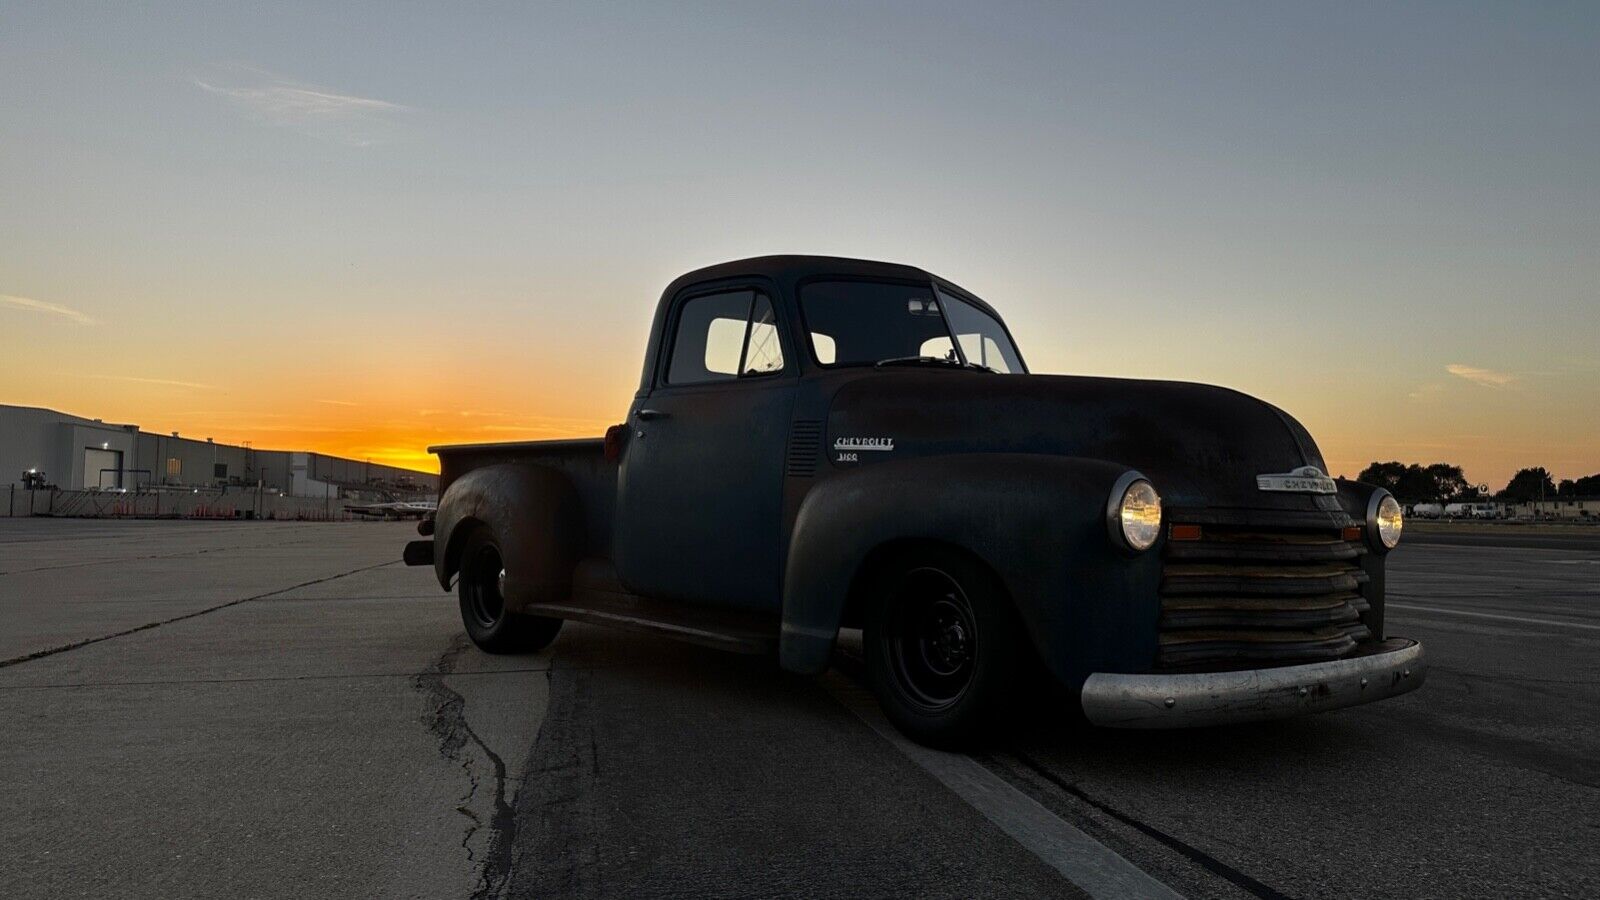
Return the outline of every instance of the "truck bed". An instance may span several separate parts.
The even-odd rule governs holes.
[[[440,493],[441,499],[452,481],[473,469],[504,463],[545,465],[567,474],[575,486],[583,507],[585,522],[587,556],[610,559],[611,553],[612,524],[617,486],[617,463],[605,459],[603,438],[574,439],[430,446],[429,452],[437,454],[441,460]]]
[[[530,605],[524,612],[657,634],[737,653],[775,654],[779,631],[776,617],[682,603],[664,602],[630,593],[619,583],[611,559],[611,530],[617,484],[617,465],[605,459],[603,438],[440,446],[428,448],[441,458],[441,495],[455,479],[479,467],[502,464],[535,464],[557,469],[571,478],[582,503],[587,537],[585,557],[575,568],[572,595],[563,601]]]

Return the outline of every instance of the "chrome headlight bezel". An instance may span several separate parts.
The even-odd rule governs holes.
[[[1112,544],[1125,554],[1134,555],[1149,551],[1160,538],[1162,519],[1161,498],[1151,482],[1139,472],[1130,469],[1117,479],[1111,490],[1106,511],[1106,524]],[[1156,512],[1153,523],[1144,515],[1127,515],[1133,509],[1149,509],[1152,505]],[[1135,508],[1128,505],[1129,497],[1137,490],[1142,498],[1147,488],[1148,500],[1142,500]]]
[[[1367,507],[1365,529],[1366,538],[1370,548],[1377,552],[1386,554],[1396,548],[1400,542],[1404,527],[1404,517],[1403,508],[1389,491],[1380,488],[1371,494]],[[1393,523],[1392,531],[1385,526],[1385,520]]]

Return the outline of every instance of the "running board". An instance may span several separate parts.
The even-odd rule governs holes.
[[[726,651],[745,654],[777,654],[779,623],[775,616],[651,599],[627,592],[617,581],[609,561],[592,559],[581,562],[575,571],[572,595],[566,602],[529,604],[521,612],[659,635]]]

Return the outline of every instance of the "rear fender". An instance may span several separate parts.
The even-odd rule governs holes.
[[[1161,545],[1132,556],[1113,547],[1106,524],[1110,491],[1128,466],[1096,459],[1026,454],[960,454],[865,465],[819,483],[804,500],[796,521],[786,567],[780,661],[786,670],[813,674],[827,668],[849,596],[873,550],[893,543],[923,541],[962,548],[990,567],[1001,580],[1041,660],[1064,683],[1075,688],[1091,671],[1137,671],[1149,665],[1156,651]]]
[[[508,610],[517,611],[532,603],[565,601],[570,594],[574,568],[582,555],[585,532],[581,505],[574,485],[565,474],[546,466],[505,463],[474,469],[453,481],[440,500],[435,521],[435,547],[445,551],[435,553],[434,565],[439,582],[447,591],[460,566],[460,553],[467,533],[477,524],[487,525],[500,547],[506,572],[505,597]]]

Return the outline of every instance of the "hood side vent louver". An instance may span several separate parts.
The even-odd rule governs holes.
[[[793,423],[789,437],[786,459],[785,474],[789,477],[811,477],[815,475],[821,451],[822,435],[822,426],[819,420],[798,420]]]

